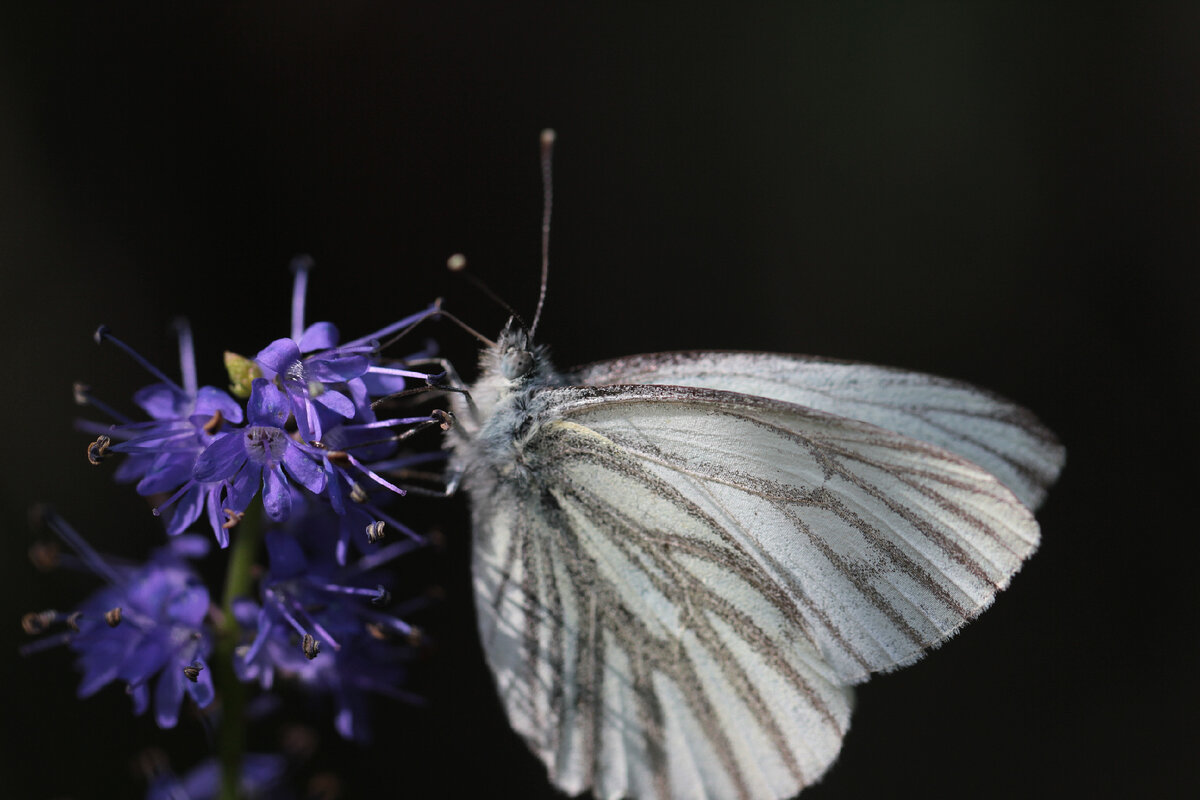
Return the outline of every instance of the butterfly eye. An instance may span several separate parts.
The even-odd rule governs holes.
[[[511,349],[504,354],[501,361],[501,373],[506,379],[513,380],[524,377],[532,371],[534,364],[533,357],[528,351],[520,349]]]

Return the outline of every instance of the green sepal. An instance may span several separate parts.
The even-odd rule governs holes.
[[[230,381],[229,390],[236,398],[245,399],[249,397],[253,380],[262,376],[262,371],[253,360],[227,350],[224,354],[224,362]]]

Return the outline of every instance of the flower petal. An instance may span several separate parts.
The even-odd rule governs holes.
[[[293,445],[285,452],[283,461],[289,475],[306,489],[315,494],[319,494],[324,490],[326,483],[326,476],[320,464],[307,454],[298,446]]]
[[[327,475],[326,487],[328,491],[327,494],[333,509],[339,515],[345,513],[345,506],[339,472],[328,459],[324,461],[324,470]]]
[[[405,377],[378,373],[368,370],[363,379],[368,390],[372,396],[386,395],[401,391],[407,386]]]
[[[208,486],[206,492],[209,524],[219,545],[222,549],[227,548],[229,543],[229,531],[224,526],[226,520],[223,511],[220,496],[222,484]]]
[[[288,483],[281,467],[263,470],[263,504],[268,517],[275,521],[283,521],[289,516],[291,504],[291,495]]]
[[[335,347],[339,340],[339,331],[332,322],[316,322],[311,325],[302,333],[298,348],[300,352],[305,353]]]
[[[257,616],[257,632],[255,638],[248,649],[241,655],[240,660],[248,667],[256,658],[260,650],[267,642],[273,626],[269,614],[266,609],[261,609]]]
[[[202,667],[195,683],[188,681],[185,685],[186,690],[200,708],[205,708],[212,702],[215,693],[210,669],[204,659],[196,658],[195,663]]]
[[[154,454],[129,454],[117,468],[114,474],[114,480],[119,483],[127,483],[141,478],[152,466],[156,458]]]
[[[146,684],[142,684],[130,688],[129,692],[134,709],[135,716],[139,716],[145,713],[149,705],[150,693],[149,688]]]
[[[376,420],[376,416],[370,402],[370,392],[365,379],[355,379],[347,382],[346,387],[355,406],[360,412],[357,418],[360,422],[372,422]],[[386,394],[391,392],[382,392]]]
[[[352,418],[356,411],[354,404],[348,397],[340,392],[333,390],[328,390],[313,398],[313,400],[333,412],[345,418]]]
[[[212,482],[230,479],[247,459],[243,432],[238,430],[218,435],[208,447],[197,457],[192,473],[193,478],[202,482]]]
[[[120,677],[130,683],[136,685],[144,683],[165,664],[168,656],[168,647],[163,634],[156,628],[153,634],[143,637],[139,645],[128,652],[119,669]]]
[[[121,664],[136,645],[137,636],[128,636],[122,637],[111,636],[98,643],[94,643],[80,660],[79,664],[83,669],[83,676],[77,691],[77,696],[81,698],[89,697],[97,692],[101,688],[117,678]],[[84,644],[81,636],[74,645],[77,649]]]
[[[195,559],[205,557],[211,550],[211,545],[208,539],[202,536],[189,534],[179,536],[170,541],[167,546],[172,554],[184,558]]]
[[[274,341],[256,355],[255,360],[269,377],[274,377],[275,374],[287,374],[288,370],[301,359],[301,351],[296,342],[289,338],[282,338]]]
[[[172,491],[189,480],[196,459],[194,454],[169,452],[160,455],[136,487],[138,494],[146,496]]]
[[[226,392],[211,386],[205,386],[198,389],[194,414],[203,416],[207,418],[212,416],[216,411],[220,411],[226,421],[235,424],[241,423],[243,419],[243,411],[240,403],[233,398]]]
[[[230,486],[228,501],[233,511],[244,511],[258,491],[262,480],[262,466],[254,462],[247,461],[244,467],[234,478]]]
[[[142,388],[135,393],[133,399],[136,404],[148,413],[150,417],[157,420],[171,420],[179,418],[183,409],[188,405],[188,397],[174,387],[164,383],[157,383]]]
[[[320,423],[316,416],[316,410],[306,393],[300,390],[295,390],[288,393],[291,403],[291,410],[296,421],[297,427],[306,440],[320,440]]]
[[[178,720],[179,711],[183,698],[185,689],[184,684],[187,680],[179,665],[172,665],[164,670],[156,682],[154,703],[155,719],[159,727],[165,729],[173,728]]]
[[[265,425],[283,428],[286,423],[290,410],[290,405],[285,394],[272,383],[265,378],[257,378],[252,383],[251,395],[247,403],[247,416],[251,425]]]
[[[343,706],[337,710],[335,718],[335,727],[338,732],[344,739],[351,740],[355,739],[355,723],[354,716],[350,708]]]
[[[249,628],[254,627],[259,617],[260,607],[255,601],[248,597],[237,597],[232,604],[232,610],[234,617],[240,625]]]
[[[334,383],[348,381],[362,376],[367,370],[370,362],[363,356],[344,356],[325,359],[315,358],[308,362],[308,373],[310,377],[324,383]]]
[[[193,483],[176,504],[174,512],[171,516],[167,528],[168,535],[175,536],[187,529],[200,515],[204,506],[205,494],[203,484]]]
[[[197,585],[188,587],[171,598],[167,608],[167,613],[171,619],[192,627],[200,627],[208,610],[210,603],[209,593],[205,587]]]

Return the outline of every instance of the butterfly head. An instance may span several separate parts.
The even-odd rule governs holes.
[[[468,464],[501,460],[506,463],[511,460],[510,448],[519,429],[529,425],[535,397],[545,389],[562,385],[563,377],[553,368],[546,345],[535,345],[528,330],[513,318],[508,321],[495,342],[481,352],[479,379],[470,386],[471,409],[459,415],[465,422],[454,430],[466,435],[461,442],[467,449],[462,459]]]
[[[496,348],[499,354],[499,371],[505,379],[515,382],[527,377],[534,371],[536,364],[535,352],[528,333],[514,318],[510,317],[499,337]]]

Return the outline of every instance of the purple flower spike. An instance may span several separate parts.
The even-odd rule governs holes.
[[[63,642],[79,655],[75,664],[82,674],[78,695],[87,698],[115,680],[126,683],[137,714],[143,714],[153,703],[155,722],[162,728],[175,727],[184,697],[189,696],[202,708],[213,702],[214,690],[207,660],[212,650],[211,634],[205,624],[210,602],[209,593],[186,559],[205,554],[210,544],[197,536],[180,536],[154,552],[144,565],[116,565],[95,551],[63,519],[48,511],[47,524],[77,552],[81,562],[108,582],[73,613],[62,616],[68,630],[22,648],[26,654]],[[42,615],[41,622],[47,625],[59,620]],[[38,632],[42,627],[26,625],[27,630]]]
[[[296,518],[286,529],[266,532],[269,568],[261,583],[261,606],[245,598],[235,605],[235,614],[243,628],[254,631],[254,641],[240,652],[234,665],[240,677],[270,690],[278,676],[295,680],[312,690],[331,695],[336,705],[335,725],[343,737],[364,742],[370,737],[366,720],[369,693],[382,694],[403,700],[418,701],[414,696],[397,688],[404,678],[406,662],[411,658],[418,631],[394,614],[383,610],[390,598],[374,568],[418,546],[420,542],[401,542],[376,551],[379,557],[343,567],[335,562],[337,543],[328,531],[338,521],[327,509]],[[410,602],[409,610],[420,605]]]
[[[288,517],[291,505],[290,479],[317,495],[326,488],[326,473],[318,461],[321,450],[296,441],[284,428],[289,415],[287,399],[282,391],[265,378],[254,379],[247,409],[247,427],[219,435],[196,460],[193,475],[194,480],[204,483],[223,482],[229,486],[229,501],[233,511],[243,512],[262,486],[264,508],[271,519],[281,521]]]

